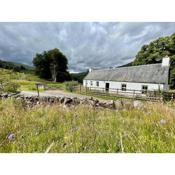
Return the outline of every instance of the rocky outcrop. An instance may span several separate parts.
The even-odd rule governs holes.
[[[136,108],[142,108],[143,106],[143,102],[139,101],[134,101],[123,99],[117,100],[115,101],[99,100],[92,97],[80,98],[76,97],[72,97],[72,98],[64,96],[64,97],[45,96],[40,97],[36,96],[29,96],[13,93],[3,93],[5,94],[0,94],[0,98],[2,99],[11,98],[15,98],[15,99],[23,101],[24,105],[28,107],[32,107],[36,105],[43,104],[47,104],[45,105],[52,104],[62,104],[62,105],[70,107],[71,106],[76,106],[81,104],[83,105],[87,105],[91,107],[98,108],[105,108],[118,110]]]

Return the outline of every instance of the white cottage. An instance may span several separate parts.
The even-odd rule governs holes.
[[[96,70],[90,69],[88,75],[84,78],[83,83],[84,86],[90,88],[98,90],[102,89],[108,91],[112,90],[113,89],[117,89],[120,91],[124,91],[131,90],[143,92],[149,90],[147,91],[168,90],[169,88],[169,84],[168,86],[169,80],[169,61],[170,61],[169,57],[165,57],[162,59],[162,63],[154,64],[140,65],[138,66],[122,67],[110,69],[102,69]]]

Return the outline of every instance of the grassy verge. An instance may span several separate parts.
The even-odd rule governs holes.
[[[61,106],[56,105],[46,106],[37,106],[33,108],[29,108],[25,109],[20,101],[12,100],[0,100],[0,152],[86,152],[90,153],[97,152],[146,152],[175,152],[175,114],[174,109],[165,104],[155,103],[146,103],[143,109],[126,109],[119,111],[104,109],[93,109],[85,106],[81,106],[69,108],[64,108]],[[11,138],[7,138],[10,134],[14,136]]]

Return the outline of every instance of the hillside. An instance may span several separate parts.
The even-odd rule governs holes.
[[[84,72],[76,73],[71,73],[72,80],[77,81],[80,83],[82,83],[84,78],[88,73],[88,71]]]
[[[9,80],[13,83],[17,85],[18,87],[18,91],[36,91],[36,83],[40,83],[46,85],[47,88],[54,89],[61,89],[65,90],[69,84],[71,84],[75,83],[74,81],[70,83],[66,82],[65,83],[61,83],[49,81],[42,79],[35,75],[33,71],[15,72],[17,71],[11,70],[0,68],[0,82],[5,81],[3,82],[7,82]],[[0,91],[1,93],[1,89],[0,87]]]
[[[128,67],[133,65],[133,62],[132,62],[125,64],[121,66],[118,67]]]
[[[13,70],[18,72],[23,71],[32,71],[34,68],[30,66],[14,62],[4,61],[5,60],[0,60],[0,68],[8,69]]]

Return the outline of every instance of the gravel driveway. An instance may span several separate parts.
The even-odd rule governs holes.
[[[64,96],[72,98],[74,97],[81,98],[86,98],[88,97],[89,99],[89,96],[82,95],[73,93],[71,93],[59,90],[46,90],[48,91],[40,92],[40,96],[47,96],[62,97],[66,97]],[[21,94],[25,96],[37,96],[37,92],[25,91],[21,91]]]

